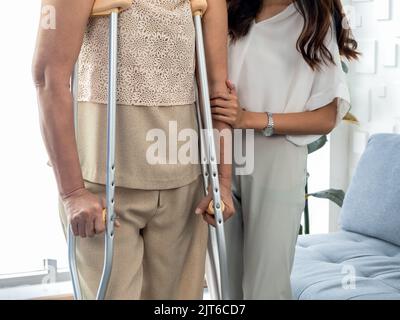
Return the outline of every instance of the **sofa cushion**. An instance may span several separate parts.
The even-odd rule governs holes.
[[[360,160],[354,176],[347,192],[344,202],[341,214],[341,225],[344,230],[355,232],[370,236],[387,241],[400,246],[400,135],[394,134],[379,134],[371,137],[366,150]]]
[[[346,300],[351,299],[400,299],[400,251],[399,247],[381,240],[346,231],[322,235],[299,236],[292,276],[292,285],[294,298],[303,300],[312,299]],[[352,278],[354,274],[354,286],[350,286]]]

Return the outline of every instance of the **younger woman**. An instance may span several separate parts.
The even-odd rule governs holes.
[[[345,18],[340,0],[229,0],[230,52],[230,83],[231,93],[214,96],[212,102],[214,119],[223,121],[238,129],[255,129],[254,142],[254,154],[246,154],[254,157],[254,171],[249,175],[235,175],[233,186],[236,214],[226,225],[227,242],[234,299],[291,299],[290,276],[301,216],[305,201],[307,145],[332,130],[349,110],[349,94],[341,64],[341,56],[350,59],[356,59],[358,55],[356,42],[352,39],[350,30],[345,28]],[[246,141],[235,141],[235,146]]]

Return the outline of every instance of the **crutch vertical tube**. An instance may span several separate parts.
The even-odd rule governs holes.
[[[82,298],[78,272],[77,268],[76,257],[76,240],[72,230],[71,226],[68,227],[67,239],[68,249],[69,265],[71,276],[71,280],[73,289],[74,299],[77,300],[81,300]]]
[[[229,299],[229,284],[228,267],[223,215],[218,172],[218,164],[211,111],[206,61],[202,24],[202,16],[206,9],[207,4],[206,1],[192,0],[192,7],[194,19],[194,24],[196,32],[196,51],[199,82],[200,99],[202,110],[205,139],[205,145],[207,158],[210,186],[211,184],[214,211],[216,223],[216,230],[220,272],[221,286],[221,297],[224,301]]]
[[[114,232],[115,212],[114,208],[115,200],[115,153],[116,119],[117,97],[117,70],[118,48],[118,21],[119,9],[112,9],[110,16],[109,39],[109,61],[108,96],[107,135],[107,161],[106,168],[107,172],[106,179],[106,219],[105,223],[106,227],[105,237],[104,258],[103,269],[99,286],[96,297],[97,300],[104,300],[106,295],[112,270],[114,242]],[[80,300],[82,297],[76,259],[76,239],[73,233],[71,226],[69,226],[67,236],[69,263],[74,294],[75,299]],[[74,117],[75,131],[77,127],[77,102],[76,95],[78,88],[77,67],[75,67],[71,83],[71,86],[74,99]]]
[[[209,237],[208,238],[208,248],[206,258],[206,273],[207,285],[209,290],[210,296],[212,300],[221,300],[221,293],[219,273],[218,271],[219,269],[218,252],[216,249],[217,246],[215,228],[209,225],[208,230]],[[209,175],[207,165],[208,158],[206,154],[205,143],[203,134],[202,115],[201,117],[200,105],[198,96],[198,92],[196,92],[196,104],[198,124],[199,131],[200,155],[201,166],[203,178],[204,194],[207,195],[208,193],[209,181]]]
[[[78,300],[82,300],[81,290],[80,286],[76,260],[76,240],[72,230],[71,226],[68,226],[67,235],[68,254],[69,262],[69,267],[71,275],[71,279],[73,290],[74,295],[74,299]],[[75,136],[77,136],[78,118],[78,103],[77,99],[78,89],[78,62],[76,62],[72,75],[71,80],[71,92],[73,100],[73,114],[74,122]]]
[[[75,135],[77,135],[78,121],[78,102],[77,98],[78,92],[79,79],[78,78],[79,62],[75,62],[74,69],[72,74],[71,83],[71,91],[73,99],[73,111],[74,121]]]
[[[109,44],[109,68],[108,91],[107,144],[107,159],[106,163],[107,168],[106,185],[106,208],[107,206],[104,261],[103,270],[96,300],[104,300],[105,298],[112,270],[114,241],[115,206],[115,153],[116,119],[117,97],[117,70],[118,48],[118,10],[111,12],[110,19]]]
[[[216,235],[216,230],[210,226],[209,231],[208,248],[206,258],[206,273],[207,285],[209,290],[210,296],[212,300],[222,300],[221,289],[221,280],[219,272],[220,268],[218,256],[217,240]]]

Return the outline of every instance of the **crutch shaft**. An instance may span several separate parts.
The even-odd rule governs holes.
[[[118,10],[113,10],[110,16],[109,41],[109,61],[108,96],[107,135],[107,159],[106,192],[106,205],[107,209],[105,242],[103,270],[96,298],[98,300],[104,300],[107,292],[112,269],[114,242],[114,232],[115,212],[114,208],[115,200],[115,151],[117,92],[117,70],[118,48]],[[75,299],[80,300],[82,297],[76,259],[76,239],[73,233],[71,226],[69,226],[67,235],[69,263],[74,294]],[[77,69],[76,63],[71,83],[72,92],[74,99],[74,119],[75,131],[77,128],[77,92],[78,88]]]
[[[202,27],[202,22],[201,15],[199,14],[194,15],[194,23],[196,31],[196,48],[200,95],[201,99],[204,128],[206,149],[206,153],[208,157],[208,167],[209,177],[214,204],[214,209],[216,224],[217,241],[219,257],[221,284],[221,293],[222,299],[226,300],[229,299],[229,285],[228,268],[226,248],[224,228],[224,220],[222,210],[222,205],[218,172],[218,167],[216,150],[210,102],[210,98],[208,86],[208,81],[204,42]]]
[[[211,299],[214,300],[222,300],[221,287],[220,268],[218,252],[217,246],[216,229],[209,225],[209,231],[208,248],[206,258],[206,275],[207,283]]]
[[[73,99],[74,120],[75,135],[77,135],[78,121],[78,102],[77,98],[78,94],[78,81],[79,83],[78,76],[79,64],[77,61],[74,66],[74,69],[72,74],[71,85],[71,91]]]
[[[117,95],[117,70],[118,48],[118,11],[111,12],[110,20],[109,43],[109,68],[108,91],[107,144],[107,165],[106,188],[106,204],[107,208],[106,223],[105,248],[103,271],[96,299],[104,301],[108,287],[112,269],[114,240],[115,206],[115,151]]]
[[[218,250],[216,250],[217,245],[215,229],[210,225],[208,227],[209,240],[208,238],[208,246],[206,258],[206,276],[208,289],[212,300],[221,300],[221,291],[219,274],[218,270],[220,270],[219,267]],[[203,178],[204,194],[207,195],[208,193],[209,181],[209,177],[207,165],[208,160],[205,149],[205,143],[204,139],[203,130],[202,117],[200,108],[198,92],[196,90],[196,103],[198,126],[200,138],[200,160]]]
[[[112,269],[114,242],[114,234],[115,212],[114,206],[115,198],[115,146],[116,124],[117,92],[118,26],[118,20],[119,12],[126,10],[132,5],[132,0],[95,0],[92,10],[92,16],[110,16],[109,39],[109,61],[108,96],[107,140],[107,162],[106,193],[106,203],[107,211],[105,224],[106,224],[104,259],[103,269],[96,299],[101,300],[105,299],[108,287]],[[67,236],[69,264],[75,299],[82,299],[76,260],[76,239],[69,224]],[[77,132],[78,106],[77,98],[78,86],[78,63],[76,63],[72,77],[71,85],[73,101],[75,136]]]
[[[72,230],[71,226],[68,226],[67,235],[68,253],[69,261],[69,265],[71,276],[71,280],[73,288],[74,298],[76,300],[81,300],[82,298],[80,285],[79,281],[79,277],[77,269],[76,256],[76,240]]]
[[[72,286],[73,287],[74,299],[81,300],[82,298],[76,259],[76,240],[72,230],[72,228],[69,224],[67,232],[67,237],[69,269],[70,269]],[[78,94],[78,73],[79,65],[76,61],[74,68],[71,79],[71,92],[73,99],[73,116],[74,122],[75,136],[77,139],[78,123],[78,102],[77,98]]]

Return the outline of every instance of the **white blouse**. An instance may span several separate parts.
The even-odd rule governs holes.
[[[323,65],[320,71],[313,71],[295,47],[305,21],[292,3],[285,10],[271,18],[253,24],[248,35],[230,45],[229,54],[229,68],[231,81],[236,85],[241,106],[252,112],[294,113],[314,110],[326,106],[338,97],[338,104],[337,125],[350,109],[349,92],[344,73],[342,69],[339,51],[334,29],[327,35],[325,44],[333,56],[335,64]],[[297,145],[304,146],[316,140],[321,136],[309,135],[297,136],[287,136],[288,140]]]

